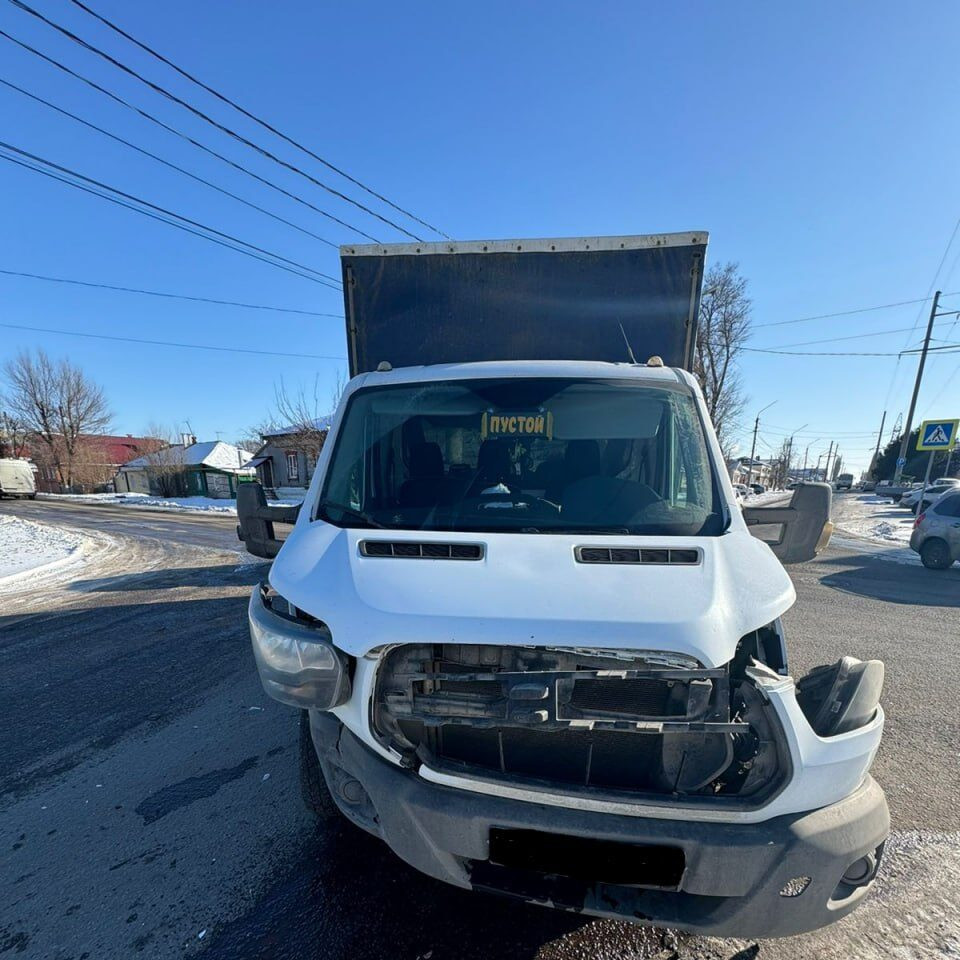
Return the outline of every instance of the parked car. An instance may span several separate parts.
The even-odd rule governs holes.
[[[942,496],[933,504],[918,515],[910,540],[910,548],[919,553],[923,565],[929,569],[942,570],[949,568],[960,556],[960,492],[953,492]]]
[[[738,499],[745,499],[751,495],[753,491],[744,484],[738,483],[733,486]]]
[[[33,466],[26,460],[11,458],[1,458],[0,463],[0,497],[36,498],[36,489]]]
[[[763,484],[755,483],[749,485],[751,489],[752,489],[753,493],[758,495],[764,493],[766,489]]]
[[[869,492],[877,490],[877,482],[873,480],[863,480],[860,485],[860,489],[864,492]]]
[[[916,513],[922,497],[923,503],[922,509],[939,498],[942,494],[955,489],[960,485],[960,481],[942,481],[927,487],[925,492],[922,485],[904,494],[900,500],[900,505]]]

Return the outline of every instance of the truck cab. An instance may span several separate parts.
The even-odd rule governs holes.
[[[301,711],[304,787],[316,812],[340,815],[383,840],[409,864],[448,883],[582,912],[723,935],[785,936],[827,924],[855,908],[873,884],[889,824],[884,794],[868,773],[882,733],[882,663],[844,658],[797,681],[791,679],[781,618],[796,597],[780,560],[810,559],[829,537],[829,486],[803,484],[788,507],[739,508],[696,380],[689,371],[705,235],[668,237],[473,245],[464,250],[380,247],[343,252],[348,339],[354,366],[306,499],[281,550],[257,485],[241,486],[240,531],[251,551],[276,560],[248,606],[254,654],[266,692]],[[650,353],[638,363],[631,341],[670,354]],[[580,299],[550,297],[557,286],[578,290]],[[596,329],[596,311],[622,318]],[[602,305],[589,289],[608,290]]]

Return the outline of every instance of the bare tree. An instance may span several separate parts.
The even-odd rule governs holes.
[[[319,377],[315,378],[309,390],[302,385],[294,391],[282,380],[274,387],[274,405],[269,418],[254,429],[258,435],[277,438],[278,444],[289,449],[302,451],[307,459],[308,469],[311,473],[315,466],[328,434],[333,411],[337,406],[344,387],[343,379],[338,375],[332,390],[327,395],[328,399],[322,399],[323,392]]]
[[[703,391],[708,409],[722,447],[725,451],[745,401],[737,362],[750,334],[752,302],[746,292],[747,280],[740,275],[738,264],[730,262],[712,266],[706,274],[700,306],[698,336],[694,370]]]
[[[0,411],[0,457],[7,457],[16,458],[28,455],[27,437],[28,431],[26,424],[22,418],[11,414],[5,411]]]
[[[784,438],[778,451],[771,463],[771,480],[770,485],[771,489],[783,489],[789,480],[789,473],[792,450],[789,438]]]
[[[35,353],[23,352],[4,365],[7,387],[4,395],[6,405],[13,416],[19,418],[44,447],[62,485],[69,488],[74,481],[74,465],[78,460],[85,439],[106,429],[111,419],[102,389],[86,376],[82,370],[65,359],[54,361],[41,349]]]
[[[145,436],[150,442],[150,448],[142,456],[151,485],[162,498],[186,495],[185,458],[185,449],[173,428],[157,423],[149,423],[145,431]]]

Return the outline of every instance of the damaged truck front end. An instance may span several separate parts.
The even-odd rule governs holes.
[[[718,935],[764,937],[798,934],[837,920],[856,907],[873,884],[890,825],[883,793],[867,772],[880,741],[884,717],[878,703],[883,665],[846,658],[794,682],[785,672],[783,639],[777,622],[744,637],[727,665],[706,669],[690,657],[646,651],[448,644],[406,644],[377,648],[356,659],[336,649],[328,629],[265,587],[250,600],[258,661],[267,690],[286,703],[315,707],[304,713],[306,761],[338,811],[357,826],[385,840],[398,855],[424,873],[452,884],[597,916],[618,917]],[[265,668],[264,635],[287,636],[287,674]],[[324,652],[305,649],[311,638]]]

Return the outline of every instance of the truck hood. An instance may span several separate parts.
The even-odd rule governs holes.
[[[484,534],[342,529],[318,521],[296,526],[274,563],[269,577],[271,585],[297,607],[328,624],[335,646],[356,657],[385,644],[423,642],[604,648],[662,651],[690,655],[707,667],[722,666],[733,657],[740,637],[778,618],[796,598],[791,581],[767,545],[740,529],[712,538],[592,537],[584,535]],[[703,562],[695,565],[584,564],[576,561],[573,548],[584,545],[700,548]],[[484,559],[471,561],[362,556],[359,547],[360,540],[484,543]]]

